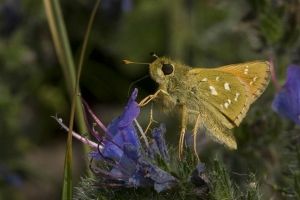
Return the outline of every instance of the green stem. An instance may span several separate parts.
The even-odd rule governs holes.
[[[82,106],[80,98],[77,94],[79,93],[79,82],[82,69],[85,52],[92,25],[98,8],[101,0],[97,0],[92,13],[89,20],[88,26],[86,31],[78,65],[78,72],[75,80],[76,72],[75,65],[70,46],[60,6],[58,0],[44,0],[44,4],[46,13],[57,55],[63,71],[67,86],[72,102],[70,116],[69,129],[67,142],[67,146],[65,158],[64,180],[63,187],[62,199],[72,199],[72,133],[74,122],[75,110],[76,112],[76,118],[79,126],[80,132],[87,132],[87,128],[85,124],[84,116],[84,112]],[[88,152],[88,148],[85,146],[85,152]]]

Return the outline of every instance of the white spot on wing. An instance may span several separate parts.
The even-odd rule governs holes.
[[[240,94],[240,93],[237,92],[234,100],[237,101]]]
[[[230,90],[229,83],[226,82],[224,85],[225,90],[231,91]]]
[[[209,86],[210,91],[211,89],[211,94],[214,95],[218,95],[217,91],[216,91],[215,87],[211,86]]]
[[[224,104],[225,108],[228,108],[229,104],[227,102],[225,103]]]
[[[216,79],[216,81],[219,81],[219,76],[217,76]]]
[[[209,79],[206,78],[203,78],[201,81],[205,82]]]
[[[231,104],[231,100],[229,99],[227,99],[228,103]]]
[[[250,86],[251,85],[256,81],[258,77],[256,75],[255,78],[254,76],[252,80],[254,80],[250,82]]]
[[[246,66],[246,69],[244,69],[244,74],[248,74],[249,69],[247,67],[249,66]]]

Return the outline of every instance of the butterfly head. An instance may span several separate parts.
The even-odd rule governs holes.
[[[149,65],[149,69],[151,78],[156,82],[161,85],[166,85],[172,82],[178,82],[174,80],[180,80],[182,79],[182,75],[186,74],[187,72],[190,68],[187,66],[177,62],[165,57],[159,57],[153,53],[153,57],[155,57],[155,60],[151,63],[144,63],[134,62],[127,60],[123,60],[123,63],[128,64],[145,64]]]
[[[157,83],[162,84],[163,84],[167,82],[169,78],[173,77],[175,73],[175,68],[176,64],[171,60],[167,58],[163,57],[159,57],[161,58],[158,58],[153,62],[149,65],[150,75],[154,81],[155,80]]]

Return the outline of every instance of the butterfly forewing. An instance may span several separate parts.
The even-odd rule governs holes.
[[[212,116],[219,119],[226,127],[230,129],[240,124],[240,119],[246,113],[249,108],[249,89],[245,85],[245,84],[232,74],[225,72],[221,71],[217,71],[214,69],[204,69],[199,68],[195,69],[189,71],[190,79],[190,85],[193,85],[194,81],[193,79],[201,80],[197,85],[198,90],[196,92],[196,96],[200,98],[199,101],[203,101],[208,103],[212,105],[213,109],[217,110],[216,115]]]
[[[265,61],[252,61],[254,62],[249,62],[245,63],[229,65],[218,68],[216,70],[225,72],[230,73],[237,77],[249,88],[250,92],[251,99],[251,103],[257,99],[263,92],[268,84],[270,77],[270,63]]]

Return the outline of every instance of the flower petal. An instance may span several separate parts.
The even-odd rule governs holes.
[[[117,118],[110,123],[108,127],[108,135],[107,139],[103,142],[104,146],[103,152],[104,156],[117,160],[119,160],[123,155],[123,146],[127,144],[131,144],[138,149],[140,148],[140,144],[139,139],[132,121],[140,114],[140,109],[138,103],[135,101],[137,96],[138,91],[139,90],[135,89],[132,94],[125,108],[123,113]]]
[[[139,162],[140,170],[141,168],[143,173],[144,171],[144,176],[153,181],[154,187],[154,188],[158,193],[165,190],[169,189],[173,187],[178,183],[176,178],[174,177],[170,174],[156,166],[152,164],[145,160],[140,160]]]
[[[126,127],[131,124],[132,124],[133,120],[138,116],[140,112],[140,108],[137,102],[136,101],[137,96],[138,92],[139,91],[135,88],[133,92],[123,113],[121,116],[121,118],[119,124],[119,128]]]

